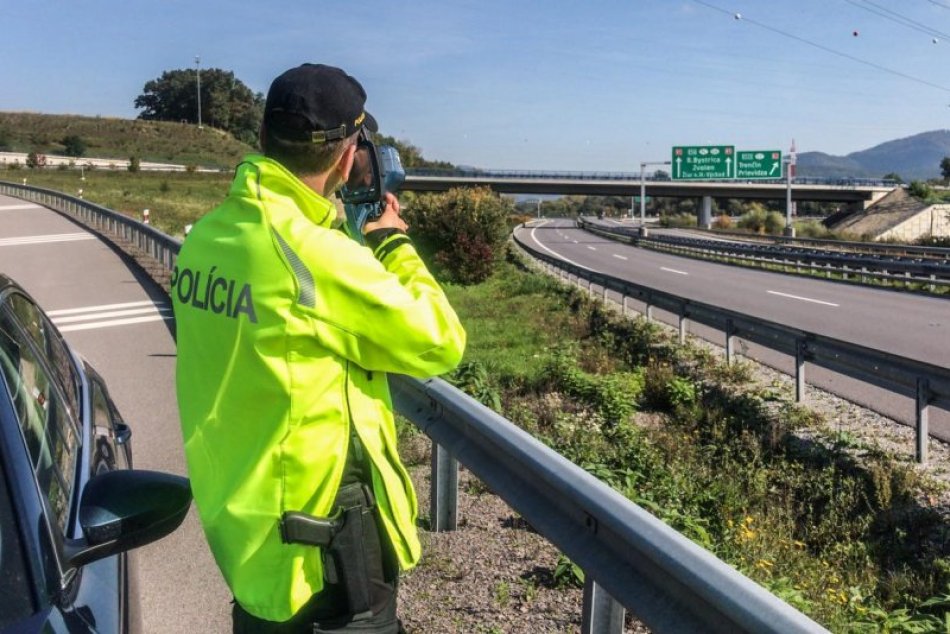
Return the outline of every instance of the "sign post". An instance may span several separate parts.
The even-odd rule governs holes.
[[[735,146],[674,146],[672,152],[672,179],[677,180],[722,179],[734,179],[736,174]]]

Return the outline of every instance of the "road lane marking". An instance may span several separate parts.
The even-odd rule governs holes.
[[[102,311],[106,311],[147,306],[154,307],[163,307],[167,304],[157,304],[150,300],[143,300],[145,301],[128,302],[76,308],[46,311],[48,316],[53,317],[82,313]]]
[[[768,289],[767,293],[788,298],[796,299],[802,301],[808,302],[835,307],[841,306],[838,304],[810,298],[774,291]]]
[[[59,317],[53,320],[57,325],[85,321],[100,320],[105,318],[126,317],[137,315],[162,313],[170,311],[172,307],[154,307],[102,312]]]
[[[169,320],[173,319],[173,315],[154,315],[142,317],[103,321],[59,327],[60,332],[68,332],[85,330],[119,326],[143,323],[161,320]]]
[[[156,321],[173,319],[172,307],[165,303],[155,303],[149,300],[141,301],[101,305],[49,311],[47,313],[61,332],[67,332],[112,327]]]
[[[629,259],[625,256],[617,254],[613,254],[612,253],[613,257],[623,260],[627,260]]]
[[[11,204],[9,205],[0,205],[0,211],[7,211],[29,209],[37,209],[42,207],[36,204]]]
[[[591,271],[592,269],[571,260],[554,251],[539,241],[535,234],[535,229],[543,225],[550,221],[545,220],[536,227],[532,227],[530,234],[532,239],[538,246],[547,251],[556,257],[564,261],[584,269]]]
[[[597,249],[595,247],[587,245],[589,246],[586,247],[590,250],[596,251]]]
[[[57,234],[34,236],[25,236],[21,237],[0,239],[0,247],[15,246],[61,242],[89,240],[95,240],[97,237],[89,233],[72,233],[70,234]]]
[[[575,244],[578,244],[579,243],[578,240],[573,240],[571,241]]]
[[[665,267],[659,267],[664,271],[669,272],[681,275],[689,275],[689,273],[687,272],[669,268]]]

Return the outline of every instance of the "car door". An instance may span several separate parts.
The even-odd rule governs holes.
[[[89,386],[64,341],[40,309],[26,295],[13,291],[0,298],[0,368],[13,414],[13,432],[5,428],[4,450],[10,455],[4,461],[8,478],[15,515],[19,516],[24,555],[31,582],[24,592],[32,592],[35,612],[32,618],[57,632],[60,625],[70,632],[123,630],[125,557],[113,557],[78,568],[65,567],[64,544],[81,533],[76,518],[79,499],[93,467]]]

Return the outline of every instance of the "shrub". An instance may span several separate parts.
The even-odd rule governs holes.
[[[87,147],[85,141],[78,135],[72,134],[74,135],[68,135],[62,139],[61,143],[63,144],[65,156],[80,157],[85,154]]]
[[[907,190],[910,195],[923,200],[929,199],[933,194],[932,188],[926,183],[922,181],[916,180],[910,183]]]
[[[659,223],[662,227],[696,227],[698,224],[698,219],[694,214],[686,213],[679,213],[675,214],[669,214],[661,215]]]
[[[713,229],[727,230],[732,228],[733,225],[731,217],[724,213],[723,213],[714,220],[712,224]]]
[[[500,260],[509,231],[508,218],[514,211],[514,201],[501,197],[487,188],[457,188],[442,194],[417,197],[412,205],[407,205],[404,215],[422,255],[443,275],[451,281],[462,284],[474,284],[486,280],[494,270],[496,262]]]
[[[785,220],[781,213],[773,211],[768,211],[759,204],[753,204],[748,212],[741,217],[737,223],[737,227],[759,234],[776,234],[781,233],[785,225]]]
[[[33,151],[28,154],[26,160],[26,166],[31,169],[33,169],[45,167],[46,163],[46,156]]]
[[[140,171],[141,167],[141,163],[139,157],[134,155],[130,157],[128,166],[127,168],[129,172],[135,173]]]
[[[780,234],[783,230],[785,226],[785,219],[783,215],[775,211],[771,211],[766,214],[765,223],[765,229],[768,234]]]
[[[803,238],[832,238],[832,232],[819,221],[812,220],[795,223],[796,235]]]

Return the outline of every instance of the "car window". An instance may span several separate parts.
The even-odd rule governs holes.
[[[35,352],[36,346],[15,324],[4,308],[0,313],[0,373],[13,402],[22,434],[30,456],[39,489],[48,501],[52,518],[61,530],[65,531],[76,473],[79,439],[75,424],[65,404],[62,394],[55,387],[48,372]]]
[[[26,297],[18,293],[11,293],[5,301],[19,323],[26,331],[43,355],[49,362],[50,367],[63,389],[65,402],[74,416],[78,416],[80,412],[79,408],[81,388],[81,382],[70,355],[63,341],[52,325],[37,306]]]
[[[35,610],[32,592],[21,541],[12,505],[8,483],[2,469],[0,469],[0,598],[0,630],[15,622],[30,616]]]

